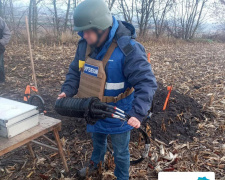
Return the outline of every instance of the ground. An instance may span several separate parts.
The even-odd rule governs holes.
[[[225,84],[224,80],[225,76],[225,65],[224,61],[225,55],[225,44],[214,43],[184,42],[180,41],[170,42],[156,42],[150,41],[143,43],[147,53],[151,52],[151,60],[152,68],[156,76],[159,86],[154,99],[154,113],[151,119],[144,123],[143,127],[148,133],[151,138],[151,145],[149,157],[140,164],[131,167],[130,172],[131,179],[157,179],[157,173],[161,171],[212,171],[216,173],[216,179],[225,180],[225,140],[224,136],[225,126]],[[26,147],[22,147],[1,157],[0,160],[0,179],[7,179],[77,179],[76,171],[87,163],[91,155],[92,147],[90,135],[85,132],[85,121],[81,119],[68,118],[57,115],[54,109],[54,103],[67,73],[69,64],[73,60],[76,48],[76,43],[72,44],[65,44],[55,43],[50,44],[36,43],[33,50],[35,66],[37,76],[39,93],[46,102],[47,115],[58,118],[62,120],[62,131],[60,135],[63,145],[66,150],[67,161],[71,172],[67,175],[64,170],[58,154],[50,150],[34,145],[37,159],[32,160]],[[6,83],[0,86],[0,96],[20,101],[22,101],[25,87],[33,82],[31,72],[29,54],[27,44],[15,42],[9,45],[5,54],[6,76]],[[136,157],[142,148],[142,144],[138,142],[138,136],[135,130],[132,134],[131,150],[131,154]],[[106,157],[107,161],[108,170],[103,170],[102,179],[113,179],[113,166],[110,162],[111,156],[107,153]],[[167,93],[166,86],[173,86],[168,108],[164,112],[162,109]],[[101,175],[97,175],[88,179],[98,179]],[[48,138],[53,138],[53,134],[48,134]],[[45,142],[41,137],[38,141]]]

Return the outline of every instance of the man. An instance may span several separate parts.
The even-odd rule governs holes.
[[[4,20],[0,17],[0,83],[4,83],[5,81],[4,63],[4,58],[5,44],[6,46],[9,42],[11,35],[10,31]]]
[[[130,156],[129,152],[130,130],[134,128],[139,128],[143,119],[146,115],[152,103],[153,96],[157,88],[157,84],[150,65],[147,60],[146,53],[143,46],[134,40],[136,36],[135,29],[132,25],[121,21],[117,21],[111,14],[107,6],[103,0],[85,0],[78,5],[74,13],[74,21],[75,31],[79,31],[81,38],[78,44],[76,55],[74,60],[71,64],[65,82],[62,87],[61,93],[57,98],[72,97],[76,95],[79,97],[89,97],[97,96],[104,102],[114,105],[128,113],[131,117],[128,122],[124,123],[117,119],[108,118],[99,120],[93,125],[87,124],[87,132],[92,132],[93,146],[94,147],[88,172],[90,173],[96,170],[98,163],[104,162],[104,156],[106,151],[107,135],[110,134],[114,151],[114,161],[116,165],[114,173],[118,180],[128,180],[129,176]],[[85,176],[86,172],[86,168],[79,171],[80,176]]]

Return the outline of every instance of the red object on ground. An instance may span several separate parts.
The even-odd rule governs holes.
[[[150,164],[148,164],[148,167],[152,169],[154,169],[154,167]]]
[[[163,110],[165,110],[167,106],[170,96],[172,90],[172,86],[168,86],[167,89],[169,91],[166,99],[164,105]]]
[[[33,90],[34,92],[38,92],[37,88],[34,86],[27,85],[25,90],[24,97],[24,101],[28,101],[28,100],[30,97],[30,91]]]
[[[151,63],[150,57],[151,55],[152,54],[148,53],[148,62]]]

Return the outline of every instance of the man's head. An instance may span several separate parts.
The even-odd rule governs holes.
[[[83,31],[83,37],[87,42],[88,45],[99,47],[107,38],[109,32],[109,28],[105,29],[107,30],[92,29],[86,30]]]
[[[74,12],[74,30],[77,31],[83,31],[83,36],[86,40],[89,45],[93,45],[98,46],[105,40],[108,34],[110,26],[112,26],[113,21],[112,16],[104,0],[86,0],[82,2],[76,7],[76,8]]]

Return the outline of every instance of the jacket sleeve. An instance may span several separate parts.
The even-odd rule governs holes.
[[[148,111],[152,105],[153,97],[157,88],[157,85],[155,77],[152,71],[151,66],[147,59],[146,53],[144,48],[141,44],[137,43],[134,46],[134,50],[129,55],[125,57],[124,72],[124,74],[128,81],[134,88],[135,90],[134,95],[134,99],[132,104],[132,108],[128,114],[133,117],[135,117],[140,121],[142,122],[143,118],[147,115]]]
[[[3,31],[3,36],[1,40],[0,38],[0,43],[4,46],[8,44],[10,40],[11,36],[11,33],[7,25],[3,19],[0,19],[0,27]]]
[[[72,62],[69,67],[69,71],[66,76],[66,79],[63,85],[62,84],[61,92],[63,92],[65,93],[67,97],[72,97],[77,94],[79,86],[80,79],[79,62],[79,48],[80,50],[79,44],[76,53],[75,58]]]

